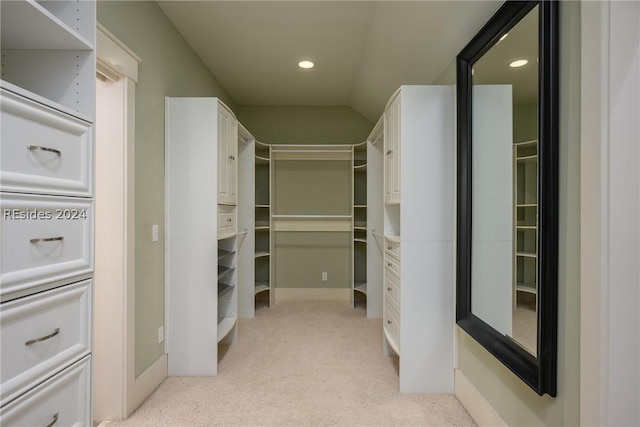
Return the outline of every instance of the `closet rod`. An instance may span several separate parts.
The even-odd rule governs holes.
[[[277,219],[283,218],[281,219],[297,219],[295,218],[304,219],[350,219],[353,217],[350,215],[281,215],[275,214],[271,217]]]
[[[249,230],[245,228],[245,230],[241,232],[235,234],[237,234],[237,236],[241,236],[249,233]]]
[[[272,152],[277,153],[349,153],[352,151],[348,150],[287,150],[273,149]]]

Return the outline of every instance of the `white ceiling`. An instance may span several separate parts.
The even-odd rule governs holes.
[[[449,1],[158,1],[160,7],[238,105],[276,105],[280,106],[337,105],[351,107],[374,123],[379,117],[389,96],[402,84],[430,84],[449,66],[454,58],[498,8],[503,1]],[[300,70],[296,64],[300,59],[312,59],[317,65],[313,70]]]

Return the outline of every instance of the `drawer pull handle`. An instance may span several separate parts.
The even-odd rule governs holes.
[[[49,424],[48,423],[46,427],[52,427],[57,423],[59,414],[57,413],[55,414],[54,415],[52,420]]]
[[[391,287],[387,287],[387,289],[390,293],[392,289]]]
[[[47,427],[53,427],[58,421],[58,415],[57,411],[53,417],[53,418],[49,424],[47,424]]]
[[[390,246],[389,245],[387,249],[390,251],[392,250],[392,247]]]
[[[393,152],[390,148],[386,153],[387,155],[391,155]]]
[[[30,240],[31,243],[34,244],[45,242],[60,241],[61,241],[65,238],[62,236],[57,236],[59,237],[41,238],[35,238]]]
[[[231,223],[232,221],[231,217],[230,219],[229,217],[227,220],[228,223]]]
[[[62,155],[61,151],[51,148],[33,145],[29,145],[28,144],[27,149],[32,151],[37,150],[49,152],[51,152],[55,154],[59,157]]]
[[[389,261],[387,264],[388,267],[392,267],[392,265]]]
[[[235,157],[233,155],[229,155],[228,158],[231,160],[235,160]]]
[[[28,346],[47,340],[52,338],[59,334],[60,330],[60,328],[56,328],[51,334],[38,338],[29,340],[25,342],[25,345]]]
[[[391,320],[387,320],[387,324],[391,325],[392,323],[392,321]]]

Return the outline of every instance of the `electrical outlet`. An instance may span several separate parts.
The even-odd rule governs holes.
[[[327,272],[322,272],[322,281],[325,282],[328,280],[328,276]]]
[[[164,330],[163,326],[160,326],[158,329],[158,344],[162,343],[164,340]]]

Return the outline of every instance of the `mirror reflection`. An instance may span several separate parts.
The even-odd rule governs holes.
[[[537,346],[538,276],[538,91],[538,5],[472,65],[472,74],[472,125],[472,189],[471,310],[479,318],[514,341],[535,356]]]

